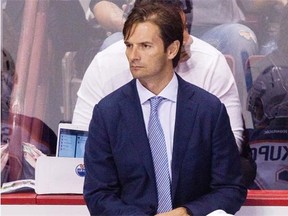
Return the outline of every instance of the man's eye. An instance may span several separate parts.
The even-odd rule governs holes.
[[[131,45],[129,44],[125,44],[127,48],[131,47]]]
[[[144,48],[150,48],[151,46],[152,45],[144,44],[141,46]]]

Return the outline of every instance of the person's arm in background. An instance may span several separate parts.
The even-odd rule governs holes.
[[[96,21],[108,32],[113,32],[122,31],[123,25],[125,21],[123,9],[124,6],[125,8],[125,4],[118,4],[122,1],[117,1],[117,5],[115,0],[114,2],[102,0],[102,1],[95,0],[91,0],[89,7],[95,17]]]
[[[211,65],[213,69],[210,74],[212,76],[207,78],[207,90],[211,93],[217,96],[225,106],[227,110],[228,114],[230,118],[230,122],[235,139],[240,153],[242,152],[243,138],[243,130],[244,130],[241,105],[237,88],[233,75],[230,69],[225,60],[224,56],[220,55],[219,54],[219,58],[215,65]],[[219,72],[216,71],[221,71],[221,73]]]
[[[89,123],[92,117],[92,112],[95,105],[97,103],[106,95],[103,92],[103,86],[99,75],[97,79],[95,73],[98,73],[99,70],[97,54],[87,69],[84,76],[80,87],[77,93],[77,100],[73,114],[72,124],[83,125],[89,125]]]

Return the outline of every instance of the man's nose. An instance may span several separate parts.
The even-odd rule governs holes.
[[[140,59],[139,52],[137,47],[133,47],[131,50],[130,55],[130,59],[133,60],[139,60]]]

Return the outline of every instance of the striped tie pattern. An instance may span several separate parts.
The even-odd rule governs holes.
[[[172,204],[171,195],[170,180],[168,166],[168,161],[165,140],[164,133],[162,128],[160,122],[158,115],[158,106],[163,99],[165,98],[161,97],[153,97],[149,99],[150,101],[150,116],[148,126],[148,135],[152,156],[153,160],[156,179],[157,188],[158,196],[158,206],[157,213],[161,213],[166,212],[172,210]]]

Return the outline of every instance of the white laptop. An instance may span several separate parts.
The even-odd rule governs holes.
[[[65,123],[60,123],[58,130],[56,157],[41,156],[37,159],[35,171],[35,192],[38,194],[83,194],[83,187],[85,172],[84,159],[83,161],[85,145],[88,135],[88,127],[79,126]]]
[[[88,135],[88,126],[83,126],[75,125],[67,123],[60,123],[58,129],[57,145],[56,152],[56,157],[61,157],[78,158],[82,158],[84,157],[84,153],[85,145]]]

